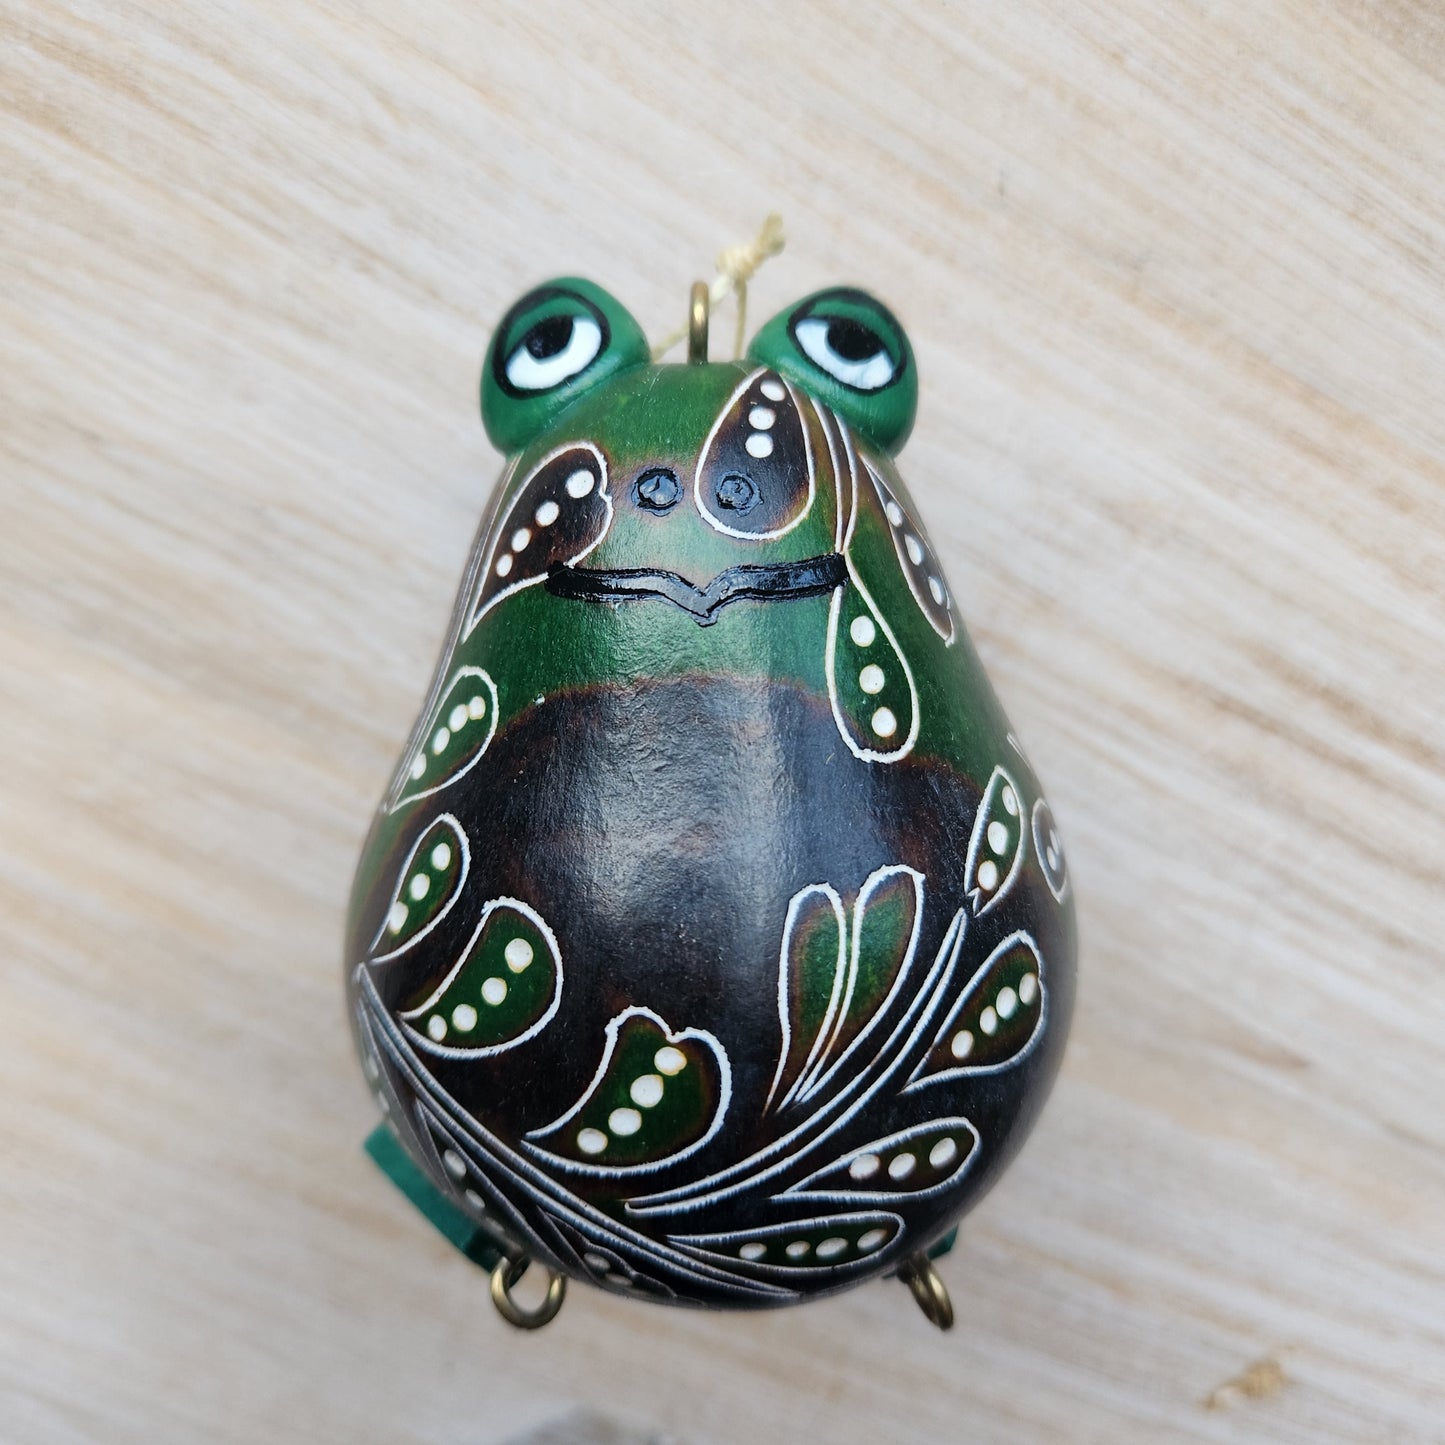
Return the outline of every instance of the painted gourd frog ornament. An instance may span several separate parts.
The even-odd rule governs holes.
[[[1059,1064],[1074,997],[1075,933],[1068,867],[1051,812],[964,631],[942,568],[893,461],[914,424],[918,375],[908,338],[887,308],[857,289],[823,290],[766,323],[741,362],[708,363],[695,326],[689,363],[654,365],[639,324],[599,286],[569,277],[533,290],[509,311],[491,340],[481,387],[486,431],[508,460],[471,555],[437,672],[360,860],[349,917],[347,988],[356,1041],[398,1159],[454,1238],[482,1239],[498,1307],[519,1325],[551,1317],[568,1277],[663,1303],[749,1308],[786,1305],[897,1272],[937,1323],[947,1324],[948,1299],[925,1254],[999,1175],[1033,1123]],[[530,1312],[509,1293],[528,1259],[548,1267],[548,1297]]]

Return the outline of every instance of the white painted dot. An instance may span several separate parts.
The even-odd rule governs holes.
[[[760,384],[760,391],[768,399],[775,402],[782,401],[786,395],[785,387],[780,381],[772,377],[767,377]]]
[[[928,580],[929,591],[936,605],[942,607],[946,602],[946,593],[938,577],[930,576]]]
[[[890,737],[897,731],[897,719],[892,710],[886,707],[881,707],[873,715],[871,723],[874,732],[881,737]]]
[[[950,1051],[955,1059],[962,1060],[970,1055],[974,1046],[974,1040],[972,1032],[967,1030],[962,1030],[955,1034],[950,1044]]]
[[[475,720],[484,716],[486,709],[486,699],[480,695],[475,695],[468,700],[467,709],[469,717]]]
[[[430,861],[433,868],[437,870],[445,870],[450,864],[452,856],[452,851],[449,844],[441,842],[434,847],[430,855]]]
[[[675,1047],[669,1045],[661,1048],[657,1051],[654,1060],[655,1066],[661,1074],[671,1077],[681,1072],[687,1066],[687,1060],[683,1052]]]
[[[427,1031],[432,1040],[438,1042],[442,1041],[447,1033],[447,1023],[440,1015],[432,1015],[427,1021]]]
[[[1006,1020],[1012,1018],[1017,1011],[1019,1001],[1018,996],[1012,987],[1004,987],[998,994],[996,1002],[996,1009],[1000,1018]]]
[[[498,559],[494,570],[498,576],[504,578],[508,576],[513,568],[515,558],[508,552]]]
[[[369,1080],[376,1082],[380,1075],[380,1066],[374,1054],[367,1053],[364,1058],[364,1070]]]
[[[477,1213],[486,1213],[485,1204],[478,1192],[473,1189],[466,1189],[463,1194],[465,1200]]]
[[[418,872],[410,881],[408,890],[411,898],[416,901],[423,899],[429,890],[431,880],[427,874]]]
[[[534,958],[534,951],[530,943],[523,937],[513,937],[507,944],[504,950],[504,959],[510,971],[519,974],[529,966]]]
[[[391,1105],[389,1097],[384,1093],[378,1091],[374,1096],[377,1104],[383,1114],[391,1112]]]
[[[518,528],[511,536],[511,547],[514,552],[522,552],[530,542],[532,534],[528,528]]]
[[[464,704],[459,703],[451,709],[447,721],[447,725],[452,732],[458,732],[469,721],[467,709]]]
[[[752,1241],[742,1245],[738,1252],[741,1259],[748,1261],[755,1261],[762,1258],[767,1252],[766,1245],[758,1241]]]
[[[461,1003],[454,1008],[451,1020],[454,1027],[461,1032],[469,1032],[474,1029],[478,1021],[478,1012],[471,1004]]]
[[[663,1078],[657,1074],[647,1074],[639,1077],[631,1084],[629,1092],[633,1102],[644,1108],[654,1108],[662,1099],[665,1087]]]
[[[459,1180],[466,1176],[467,1170],[466,1163],[455,1150],[448,1148],[443,1151],[442,1159],[447,1172],[454,1178]]]
[[[589,1251],[582,1255],[583,1263],[594,1273],[604,1275],[610,1272],[611,1263],[607,1258],[597,1253]]]
[[[888,1176],[895,1181],[901,1181],[907,1179],[912,1173],[916,1166],[915,1156],[910,1152],[904,1151],[894,1156],[888,1165]]]
[[[881,1162],[877,1154],[865,1153],[854,1158],[851,1162],[848,1170],[850,1177],[856,1181],[862,1181],[870,1178],[877,1173],[881,1166]]]
[[[638,1110],[628,1107],[620,1107],[610,1113],[608,1121],[610,1129],[617,1135],[630,1136],[638,1132],[642,1123],[642,1117]]]
[[[885,511],[890,524],[895,527],[901,526],[904,520],[904,515],[896,502],[890,500],[885,505]]]
[[[754,406],[749,413],[748,421],[751,426],[759,430],[768,430],[773,426],[776,420],[776,413],[772,408],[764,406]]]
[[[1016,795],[1011,787],[1005,786],[1002,791],[1001,797],[1004,808],[1011,815],[1018,815],[1018,803]]]
[[[786,1246],[785,1253],[790,1259],[800,1259],[806,1256],[811,1250],[811,1246],[808,1241],[799,1240],[791,1242]]]
[[[935,1169],[942,1169],[948,1166],[956,1157],[958,1153],[958,1147],[954,1139],[950,1137],[946,1137],[937,1141],[932,1147],[928,1155],[929,1164]]]
[[[498,1006],[505,1000],[508,989],[506,981],[499,977],[490,977],[483,982],[480,990],[483,1001],[490,1006]]]
[[[560,509],[557,503],[549,499],[541,503],[537,508],[534,514],[535,520],[538,526],[545,527],[549,526],[556,521],[560,513]]]
[[[906,553],[914,566],[920,565],[923,559],[924,554],[922,546],[918,539],[907,533],[904,540]]]
[[[869,664],[862,669],[859,676],[859,684],[864,694],[875,695],[881,691],[885,684],[885,675],[881,667],[875,664]]]
[[[1006,825],[999,821],[991,821],[987,829],[987,839],[989,847],[996,853],[1003,853],[1009,844],[1009,831]]]
[[[834,1236],[823,1239],[817,1247],[816,1254],[819,1259],[829,1260],[837,1257],[848,1249],[848,1241],[841,1237]]]
[[[432,741],[432,749],[435,754],[441,754],[450,742],[451,736],[449,729],[444,726],[437,730]]]
[[[997,866],[991,859],[986,859],[980,862],[977,872],[977,881],[980,888],[987,892],[992,890],[997,886],[999,875]]]
[[[765,432],[759,432],[755,431],[749,435],[745,443],[745,448],[751,456],[760,459],[770,456],[774,448],[773,439]]]
[[[1018,993],[1020,1000],[1024,1006],[1030,1006],[1038,995],[1038,982],[1035,974],[1027,973],[1020,981],[1018,985]]]
[[[407,919],[409,910],[404,902],[398,900],[392,904],[388,914],[387,926],[390,933],[395,934],[399,932],[405,924]]]
[[[888,1239],[888,1229],[878,1227],[869,1230],[860,1236],[857,1242],[857,1246],[860,1253],[873,1252]]]
[[[979,1025],[983,1033],[988,1036],[993,1036],[998,1030],[998,1017],[993,1007],[986,1007],[980,1016]]]
[[[576,1141],[578,1147],[584,1154],[595,1155],[601,1153],[608,1145],[608,1136],[601,1131],[594,1128],[584,1128],[578,1132]]]
[[[575,499],[581,499],[590,494],[595,484],[595,478],[592,472],[586,469],[579,469],[570,475],[565,484],[565,489],[569,496]]]
[[[854,618],[850,626],[850,635],[854,643],[861,647],[870,646],[876,638],[877,632],[876,626],[871,618],[866,615],[861,615]]]
[[[411,763],[410,770],[410,775],[413,780],[419,780],[424,774],[426,767],[426,762],[424,754],[418,753]]]

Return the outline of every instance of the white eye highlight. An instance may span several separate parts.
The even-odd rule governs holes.
[[[864,391],[875,391],[887,385],[896,375],[897,367],[881,343],[876,351],[861,356],[856,353],[864,349],[857,343],[873,334],[861,323],[850,323],[839,318],[816,316],[798,321],[793,329],[799,348],[821,369],[847,386]],[[834,336],[835,328],[842,336]]]
[[[552,389],[584,370],[599,354],[602,344],[602,331],[596,320],[588,315],[563,315],[546,320],[533,326],[507,359],[505,371],[508,382],[518,390],[539,392]]]

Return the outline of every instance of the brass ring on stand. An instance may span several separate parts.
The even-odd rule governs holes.
[[[908,1257],[898,1268],[897,1275],[909,1288],[925,1317],[940,1330],[946,1331],[952,1328],[954,1321],[954,1312],[949,1292],[926,1253],[918,1252]]]
[[[511,1291],[527,1270],[532,1261],[526,1255],[501,1259],[490,1274],[490,1292],[496,1310],[506,1322],[519,1329],[532,1330],[543,1327],[556,1317],[565,1299],[567,1281],[565,1276],[549,1269],[547,1289],[541,1304],[532,1309],[522,1306],[513,1298]]]
[[[688,362],[694,364],[707,362],[708,354],[710,295],[708,284],[698,280],[691,288],[688,334]]]

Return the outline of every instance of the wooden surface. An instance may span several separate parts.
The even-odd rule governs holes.
[[[6,1442],[495,1442],[581,1407],[681,1441],[1445,1441],[1445,191],[1445,19],[1434,0],[728,6],[230,3],[195,5],[0,4],[0,1023],[0,1440]],[[1047,785],[1070,845],[1085,937],[1080,1006],[1064,1071],[1039,1130],[944,1266],[961,1322],[941,1337],[891,1283],[792,1313],[732,1318],[650,1310],[576,1288],[559,1322],[534,1338],[501,1327],[477,1276],[378,1177],[358,1147],[374,1118],[343,1025],[339,934],[352,861],[431,668],[472,528],[497,468],[475,413],[478,361],[492,322],[526,285],[563,270],[596,276],[659,335],[681,322],[688,283],[776,207],[791,243],[753,285],[757,321],[813,287],[850,279],[883,293],[910,326],[923,378],[919,424],[903,460],[981,651]],[[1257,1362],[1256,1390],[1219,1388]]]

